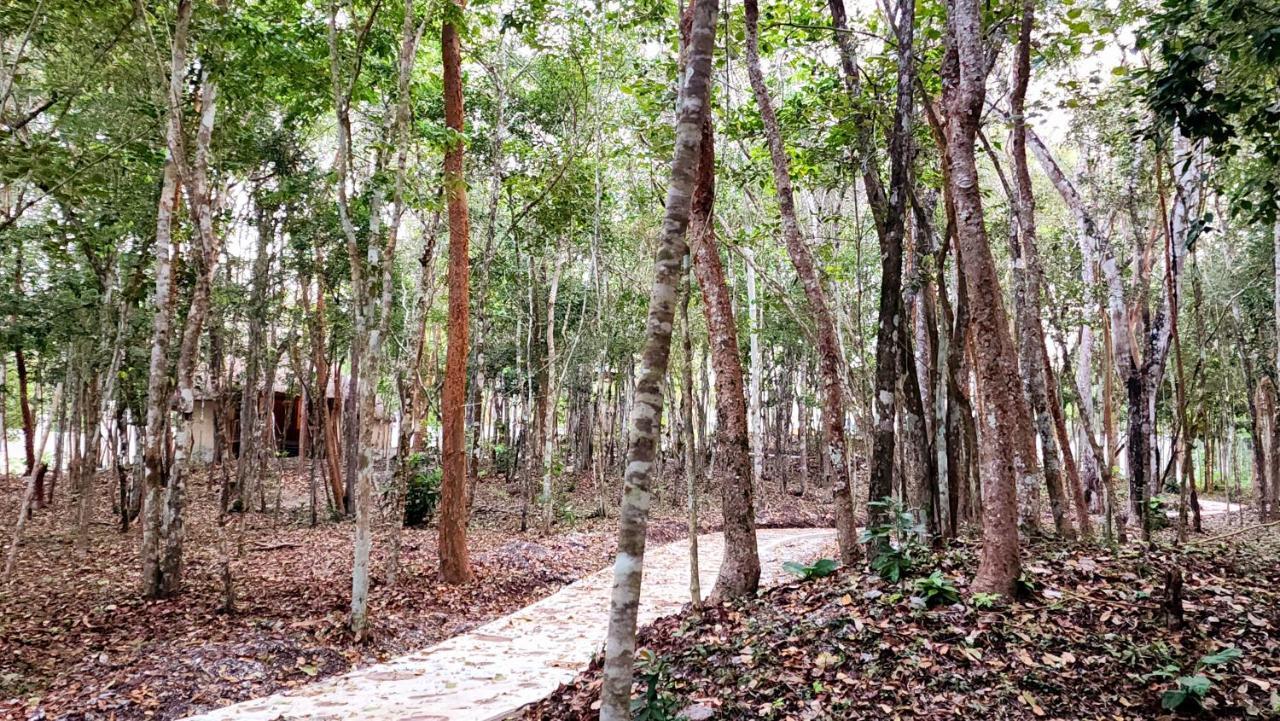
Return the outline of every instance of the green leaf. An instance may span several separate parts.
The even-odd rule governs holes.
[[[831,575],[838,568],[838,564],[835,560],[827,558],[823,558],[814,563],[812,567],[812,572],[815,577],[823,577]]]
[[[783,569],[788,572],[801,578],[807,578],[807,567],[795,561],[787,561],[782,564]]]
[[[1212,686],[1212,682],[1205,676],[1199,674],[1192,676],[1184,676],[1177,679],[1178,688],[1198,698],[1202,698],[1209,691]]]
[[[1168,690],[1163,693],[1161,700],[1161,707],[1167,710],[1177,710],[1187,699],[1187,694],[1180,690]]]
[[[1234,647],[1228,647],[1213,654],[1207,655],[1200,659],[1199,664],[1203,666],[1208,666],[1225,665],[1241,658],[1243,654],[1240,650]]]

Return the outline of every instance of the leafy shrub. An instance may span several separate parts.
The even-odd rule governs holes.
[[[934,570],[929,576],[915,580],[914,586],[915,590],[924,601],[926,607],[933,607],[939,605],[951,605],[959,602],[959,592],[952,582],[938,570]]]
[[[1186,708],[1197,709],[1202,707],[1204,699],[1212,688],[1214,680],[1220,680],[1220,675],[1208,671],[1210,668],[1229,665],[1243,656],[1242,652],[1234,647],[1227,647],[1217,652],[1203,656],[1196,664],[1192,674],[1179,676],[1175,679],[1173,688],[1165,690],[1161,698],[1162,709],[1175,710]],[[1176,674],[1179,667],[1172,664],[1148,676],[1151,677],[1162,676],[1170,677]]]
[[[1165,498],[1158,496],[1148,498],[1147,505],[1147,510],[1150,528],[1154,531],[1163,529],[1169,527],[1170,521],[1167,512],[1169,508]]]
[[[631,700],[631,709],[633,721],[675,721],[677,717],[677,701],[675,697],[662,689],[668,675],[667,665],[649,649],[643,649],[636,654],[636,670],[645,685],[644,696]]]
[[[517,470],[515,466],[517,460],[515,448],[503,443],[498,443],[493,446],[494,472],[510,478]]]
[[[810,565],[806,565],[793,561],[783,563],[784,570],[797,576],[803,580],[808,580],[826,577],[834,573],[838,569],[838,564],[834,559],[824,558],[816,561]]]
[[[871,555],[870,567],[884,580],[895,583],[911,573],[925,550],[919,539],[925,530],[911,512],[905,510],[900,503],[889,497],[870,502],[871,509],[882,511],[885,521],[869,526],[859,535],[859,543],[869,546]]]
[[[409,461],[411,469],[407,484],[404,513],[404,525],[410,527],[422,526],[431,521],[440,499],[440,488],[442,476],[441,469],[435,466],[428,466],[425,454],[415,454]]]

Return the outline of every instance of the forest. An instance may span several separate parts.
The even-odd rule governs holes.
[[[692,721],[711,719],[1264,719],[1280,714],[1280,0],[533,0],[0,0],[0,719],[85,721],[326,719]]]

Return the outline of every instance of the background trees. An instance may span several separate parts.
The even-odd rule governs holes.
[[[448,582],[469,581],[466,526],[479,487],[499,488],[520,507],[512,528],[554,530],[582,514],[615,514],[640,432],[628,419],[652,412],[652,483],[660,501],[685,497],[682,478],[719,503],[731,546],[719,593],[750,594],[759,574],[752,533],[762,491],[833,498],[826,510],[852,563],[858,521],[877,518],[888,496],[915,515],[930,540],[958,535],[982,519],[989,562],[980,586],[1007,592],[1016,575],[1017,521],[1033,533],[1046,494],[1056,535],[1088,534],[1095,515],[1108,538],[1139,532],[1194,490],[1275,510],[1275,458],[1259,440],[1277,425],[1255,401],[1277,364],[1274,8],[1265,3],[1133,5],[929,2],[868,8],[767,1],[720,14],[690,200],[690,319],[680,375],[644,367],[653,256],[674,242],[655,233],[667,217],[684,59],[700,4],[559,2],[513,5],[338,0],[320,5],[275,0],[96,4],[21,2],[0,21],[0,346],[4,356],[4,420],[15,441],[11,469],[33,476],[32,505],[73,508],[81,538],[106,517],[126,533],[141,513],[144,593],[165,596],[182,590],[184,486],[208,460],[229,540],[248,515],[288,505],[287,473],[308,474],[308,523],[354,520],[352,622],[359,631],[379,543],[394,546],[409,484],[440,470],[440,566]],[[34,449],[40,428],[55,428],[43,458]]]

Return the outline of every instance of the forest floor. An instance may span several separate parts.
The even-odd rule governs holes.
[[[508,717],[530,703],[540,700],[584,669],[601,646],[608,627],[614,569],[606,567],[527,607],[427,649],[296,690],[229,706],[187,721],[275,721],[282,719],[388,721],[481,721]],[[679,540],[645,551],[644,591],[638,612],[640,626],[680,610],[690,601],[690,561],[688,540]],[[761,529],[758,533],[762,588],[772,586],[789,576],[782,565],[788,561],[807,563],[836,554],[835,529]],[[722,534],[702,534],[699,538],[701,593],[705,599],[713,588],[724,550]]]
[[[588,518],[589,511],[561,512],[552,533],[519,530],[519,491],[496,478],[479,481],[468,538],[476,579],[463,587],[438,582],[435,526],[404,531],[401,576],[393,588],[384,583],[386,525],[376,529],[370,607],[372,639],[355,644],[345,626],[349,607],[352,525],[348,520],[309,526],[307,481],[286,462],[280,512],[244,514],[243,533],[233,524],[228,533],[245,548],[231,563],[236,595],[235,613],[223,614],[217,520],[217,490],[204,471],[190,481],[187,520],[187,553],[183,593],[171,599],[145,601],[139,596],[139,528],[121,534],[111,507],[112,489],[102,477],[96,490],[97,511],[84,548],[77,550],[72,505],[61,490],[54,506],[37,511],[25,531],[14,579],[0,586],[0,719],[170,719],[295,687],[431,646],[523,607],[610,563],[615,545],[616,519]],[[799,499],[767,482],[757,501],[761,527],[828,527],[826,492],[815,488]],[[682,490],[663,486],[650,527],[650,543],[659,544],[687,536]],[[597,493],[589,480],[566,485],[563,507],[594,509]],[[0,477],[0,519],[16,517],[21,481]],[[717,530],[718,502],[708,496],[704,502],[702,531]],[[7,554],[10,528],[4,528],[0,551]]]
[[[1024,550],[1022,597],[1008,602],[967,594],[965,588],[977,565],[977,545],[962,542],[919,563],[912,578],[894,585],[856,569],[780,586],[754,599],[668,616],[642,631],[640,645],[652,654],[639,678],[649,719],[751,719],[801,721],[824,719],[1153,719],[1194,718],[1243,719],[1280,717],[1280,527],[1273,525],[1241,532],[1225,514],[1205,518],[1205,532],[1178,549],[1163,532],[1156,546],[1113,548],[1039,540]],[[585,673],[524,713],[529,721],[595,721],[600,688],[599,657]],[[1181,570],[1183,619],[1179,628],[1168,609],[1169,572]],[[940,588],[935,570],[957,596],[928,592]]]

